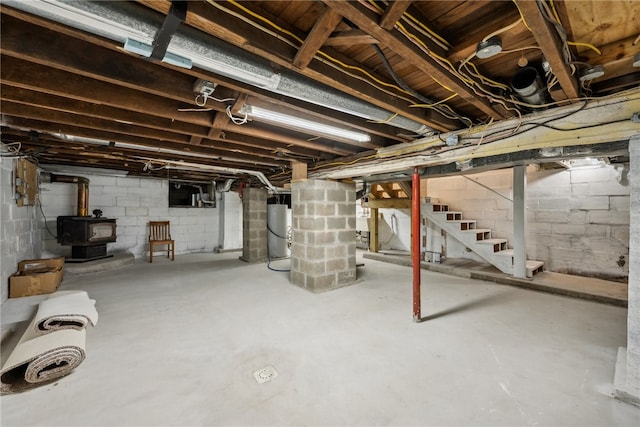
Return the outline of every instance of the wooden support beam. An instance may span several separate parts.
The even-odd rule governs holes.
[[[304,43],[298,51],[294,59],[293,64],[298,68],[303,69],[307,67],[319,49],[323,45],[340,22],[342,18],[339,14],[327,7],[324,12],[316,22],[307,37]]]
[[[398,184],[402,190],[406,195],[406,197],[410,198],[411,200],[412,195],[412,191],[411,182],[409,181],[399,181]]]
[[[385,29],[390,30],[394,27],[396,23],[400,20],[402,16],[411,4],[411,1],[403,0],[397,0],[390,3],[386,9],[380,21],[380,26]]]
[[[303,162],[297,161],[291,161],[292,175],[291,182],[303,181],[307,179],[307,164]]]
[[[369,238],[369,248],[370,252],[375,253],[379,253],[379,212],[377,208],[370,208],[370,217],[368,218]],[[371,199],[369,199],[369,203],[371,203]]]
[[[215,115],[207,136],[210,139],[217,139],[221,138],[223,130],[229,123],[229,119],[226,113],[221,112],[217,112]]]
[[[389,197],[390,198],[398,198],[397,191],[393,189],[392,185],[388,183],[380,183],[379,185]]]
[[[384,208],[407,209],[411,208],[411,198],[396,198],[374,199],[370,198],[368,202],[370,208]]]
[[[557,78],[561,88],[564,93],[564,99],[576,98],[579,97],[578,85],[576,80],[572,75],[563,53],[563,48],[562,41],[556,30],[545,18],[540,9],[537,1],[525,0],[515,0],[538,45],[539,45],[553,72]]]
[[[379,42],[375,38],[361,30],[357,29],[353,29],[355,30],[350,30],[338,32],[333,33],[325,42],[324,46],[343,46],[347,45],[370,44],[378,44]]]

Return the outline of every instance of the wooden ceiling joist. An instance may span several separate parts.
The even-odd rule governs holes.
[[[578,85],[576,80],[572,75],[570,68],[563,52],[563,43],[557,31],[547,20],[541,11],[537,1],[525,0],[515,0],[526,22],[549,64],[565,96],[561,99],[571,99],[579,97]]]
[[[388,30],[392,29],[401,18],[405,12],[409,7],[411,5],[411,1],[405,0],[395,0],[389,4],[380,20],[380,26],[385,29]]]
[[[298,51],[294,59],[293,64],[300,69],[306,68],[316,54],[319,49],[323,46],[342,18],[341,16],[329,8],[326,8],[322,15],[316,22],[311,31],[306,38],[304,43]]]
[[[434,59],[424,54],[406,40],[404,36],[396,30],[388,31],[382,28],[377,22],[377,15],[370,11],[361,7],[357,3],[327,0],[323,2],[366,32],[370,34],[387,47],[426,73],[431,75],[456,92],[459,97],[494,119],[500,119],[506,116],[484,98],[479,98],[461,79],[448,70]]]

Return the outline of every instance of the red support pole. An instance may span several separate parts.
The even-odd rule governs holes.
[[[421,221],[420,206],[420,175],[416,167],[412,177],[412,213],[411,217],[412,223],[412,247],[413,281],[413,318],[414,322],[421,322],[421,299],[420,295],[421,275],[420,254],[421,256],[420,245],[420,225]]]

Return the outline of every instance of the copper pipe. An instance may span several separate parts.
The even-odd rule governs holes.
[[[51,182],[56,182],[73,183],[77,184],[77,216],[89,216],[89,179],[84,177],[63,175],[50,174]]]

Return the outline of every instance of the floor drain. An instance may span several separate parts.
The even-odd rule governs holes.
[[[255,380],[260,384],[267,382],[277,377],[278,373],[273,366],[268,366],[258,370],[253,373]]]

